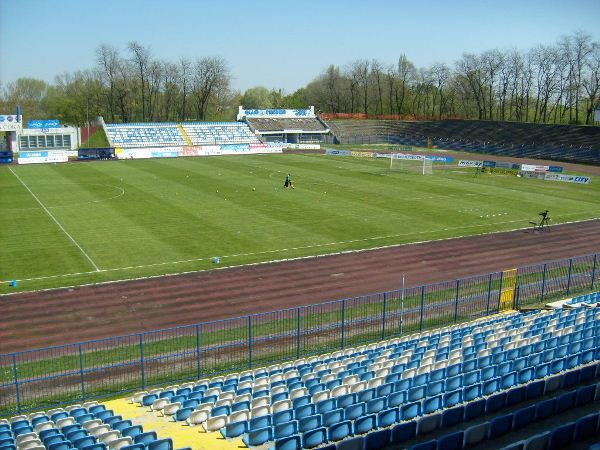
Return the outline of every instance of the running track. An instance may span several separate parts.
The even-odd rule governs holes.
[[[544,232],[519,231],[406,245],[374,250],[174,276],[32,293],[26,293],[0,297],[0,354],[22,350],[82,341],[262,312],[399,288],[401,276],[405,275],[407,287],[501,270],[529,264],[600,252],[600,220],[584,222],[554,226]]]

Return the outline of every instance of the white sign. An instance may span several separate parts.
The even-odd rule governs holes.
[[[522,164],[521,166],[521,170],[523,171],[530,172],[546,172],[549,170],[549,166],[537,165]]]
[[[21,118],[16,115],[0,115],[0,131],[17,131],[22,129],[22,125]]]
[[[460,160],[458,166],[461,167],[482,167],[483,165],[483,161],[469,160]]]
[[[590,177],[582,176],[569,175],[554,173],[547,173],[544,178],[545,180],[552,181],[568,182],[572,183],[583,184],[589,184],[591,181]]]
[[[307,149],[316,150],[320,149],[320,144],[299,143],[284,143],[282,144],[283,148],[294,149]]]
[[[48,163],[53,163],[68,162],[68,155],[66,151],[35,151],[31,152],[19,152],[18,164],[25,164]]]

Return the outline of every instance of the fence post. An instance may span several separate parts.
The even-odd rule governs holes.
[[[18,414],[21,414],[21,410],[20,391],[18,377],[18,373],[16,359],[16,355],[17,354],[13,353],[13,372],[15,383],[16,396],[17,404],[17,410]]]
[[[542,302],[544,301],[545,289],[546,280],[547,270],[547,264],[545,263],[544,262],[543,278],[542,282],[541,299],[540,301]]]
[[[85,383],[83,365],[83,361],[82,344],[80,343],[78,347],[79,347],[79,351],[80,371],[81,386],[82,392],[82,401],[85,401]]]
[[[425,294],[425,285],[423,285],[421,289],[421,298],[420,317],[420,323],[419,328],[421,332],[423,329],[424,308]]]
[[[201,379],[201,345],[200,324],[196,324],[196,343],[197,349],[196,347],[197,365],[197,379]]]
[[[343,300],[342,301],[342,313],[341,332],[341,349],[344,349],[345,343],[345,303],[346,303],[345,299]]]
[[[140,333],[139,336],[140,354],[141,372],[142,390],[145,390],[146,386],[145,379],[145,368],[144,355],[143,338],[143,334]]]
[[[567,290],[566,295],[569,295],[570,291],[571,283],[572,267],[572,263],[573,261],[571,257],[569,260],[569,264],[568,279]]]
[[[597,259],[597,254],[594,254],[593,267],[592,274],[591,289],[594,289],[595,280],[595,276]]]
[[[492,282],[492,273],[489,274],[488,288],[487,307],[486,312],[486,316],[489,315],[490,303],[491,298]]]
[[[249,354],[249,368],[252,369],[252,321],[252,317],[250,314],[248,317],[248,324]]]
[[[500,277],[500,285],[498,295],[499,295],[497,309],[498,313],[500,310],[502,298],[503,282],[503,276],[504,272],[500,272],[501,276]]]
[[[299,306],[297,309],[297,359],[300,359],[301,351],[301,309]]]
[[[518,310],[519,304],[520,290],[520,286],[516,286],[515,296],[514,300],[513,309]]]
[[[382,325],[382,332],[381,337],[382,341],[385,337],[386,321],[387,298],[387,292],[383,292],[383,306]]]
[[[460,283],[460,279],[457,279],[456,282],[456,290],[455,309],[454,320],[455,324],[457,322],[458,314],[458,305],[459,295]]]

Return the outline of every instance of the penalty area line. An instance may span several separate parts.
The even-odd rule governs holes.
[[[81,246],[63,226],[55,217],[49,210],[20,177],[15,173],[11,167],[8,167],[9,170],[16,178],[26,189],[36,201],[47,215],[51,218],[60,229],[79,250],[84,257],[89,261],[94,268],[96,272],[102,271],[98,266]]]

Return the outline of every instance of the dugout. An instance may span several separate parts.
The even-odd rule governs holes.
[[[115,148],[80,148],[77,155],[79,160],[110,160],[115,158]]]

